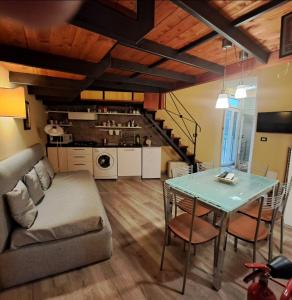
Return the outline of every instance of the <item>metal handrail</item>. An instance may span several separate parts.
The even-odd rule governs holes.
[[[196,150],[197,138],[198,134],[202,129],[198,122],[195,119],[177,97],[173,92],[169,92],[170,99],[171,99],[173,103],[176,110],[176,112],[167,109],[167,102],[165,102],[165,107],[164,109],[166,112],[179,128],[193,145],[194,147],[194,155],[196,155]],[[192,135],[185,121],[188,121],[194,124],[194,132]],[[179,108],[180,105],[183,110],[188,116],[189,117],[185,117],[182,113],[182,112]],[[175,119],[176,117],[182,120],[183,126]]]

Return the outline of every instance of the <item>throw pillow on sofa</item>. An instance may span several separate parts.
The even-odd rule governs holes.
[[[34,170],[35,169],[41,184],[43,190],[47,190],[50,187],[51,183],[51,179],[49,175],[46,167],[43,161],[41,160],[34,166]]]
[[[9,206],[12,217],[18,224],[25,228],[30,228],[34,222],[37,216],[37,209],[29,195],[28,191],[25,185],[22,181],[18,181],[18,182],[14,189],[6,194],[7,201]]]
[[[30,172],[25,175],[23,179],[26,186],[28,190],[29,194],[32,199],[34,203],[34,204],[38,204],[43,198],[45,194],[44,193],[43,189],[42,189],[40,181],[35,169],[32,169]]]
[[[42,160],[44,164],[51,179],[51,181],[54,177],[55,173],[53,168],[51,164],[47,158],[48,157],[44,157]]]

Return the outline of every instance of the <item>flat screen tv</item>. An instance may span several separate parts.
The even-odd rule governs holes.
[[[283,111],[281,112],[272,112],[258,113],[257,124],[257,132],[261,132],[280,133],[292,133],[292,111]]]

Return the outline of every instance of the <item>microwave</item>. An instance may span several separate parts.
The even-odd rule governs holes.
[[[60,136],[52,136],[48,137],[50,138],[50,144],[68,144],[72,142],[73,142],[73,138],[72,134],[64,134]]]

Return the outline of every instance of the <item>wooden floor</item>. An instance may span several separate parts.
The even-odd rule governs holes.
[[[187,282],[185,296],[180,295],[177,291],[181,289],[182,281],[182,272],[185,255],[182,242],[176,238],[166,249],[164,271],[160,273],[159,268],[164,228],[163,215],[162,189],[160,180],[143,180],[124,179],[116,181],[97,181],[98,186],[113,229],[113,242],[114,248],[112,258],[107,261],[55,276],[4,291],[0,295],[0,300],[7,299],[11,300],[42,299],[136,299],[201,299],[233,299],[246,299],[246,285],[241,281],[247,270],[243,267],[243,263],[252,259],[251,245],[239,242],[239,248],[237,253],[233,252],[232,240],[228,242],[225,262],[222,288],[218,293],[212,289],[212,267],[213,249],[212,244],[197,247],[197,256],[192,256],[192,265]],[[287,229],[285,233],[285,255],[292,258],[292,229]],[[262,243],[258,252],[258,260],[262,262],[267,255],[267,244]],[[276,227],[275,243],[278,244],[279,229]],[[278,255],[278,249],[275,245],[274,255]],[[279,295],[279,288],[271,284],[275,288]]]

